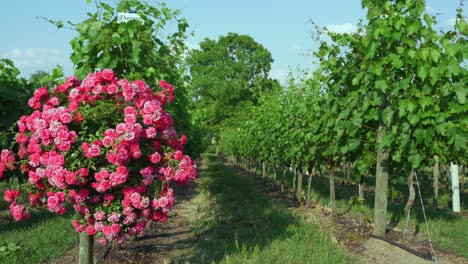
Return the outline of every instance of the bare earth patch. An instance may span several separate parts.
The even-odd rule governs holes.
[[[138,237],[134,240],[125,241],[124,245],[107,247],[95,243],[94,263],[103,263],[107,264],[124,263],[136,263],[140,264],[161,263],[173,263],[174,259],[183,259],[189,252],[196,239],[192,235],[191,228],[192,230],[191,222],[189,218],[191,212],[190,205],[190,200],[194,193],[194,184],[176,191],[176,203],[173,208],[166,223],[151,223],[147,228],[144,235]],[[78,263],[78,258],[79,248],[78,245],[59,258],[58,258],[45,263],[49,264]]]
[[[294,195],[288,191],[281,193],[279,186],[262,178],[254,178],[257,188],[270,197],[278,202],[282,203],[290,209],[305,216],[306,219],[315,223],[328,226],[332,231],[334,237],[332,238],[336,243],[345,248],[350,252],[358,257],[363,264],[397,264],[401,263],[414,264],[434,263],[434,260],[429,260],[422,258],[388,242],[372,237],[372,225],[359,226],[359,220],[349,214],[339,214],[332,220],[330,209],[322,206],[318,203],[312,201],[308,208],[304,202],[300,204],[294,200]],[[425,256],[430,257],[428,241],[426,236],[422,233],[413,232],[407,235],[407,239],[402,239],[403,235],[401,231],[397,230],[391,230],[386,234],[386,238]],[[435,244],[435,251],[437,258],[439,264],[468,264],[468,260],[451,251],[439,248]]]

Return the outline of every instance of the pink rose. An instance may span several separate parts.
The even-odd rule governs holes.
[[[15,221],[19,221],[29,219],[30,217],[30,215],[26,212],[25,207],[21,204],[12,203],[10,206],[10,211]]]
[[[92,235],[96,234],[97,231],[95,230],[94,226],[87,226],[85,230],[87,234],[91,236]]]
[[[155,164],[159,163],[161,159],[161,155],[157,152],[149,156],[149,160],[153,163]]]
[[[16,199],[20,196],[20,192],[17,190],[6,190],[4,194],[4,198],[8,203],[12,203],[16,201]]]
[[[118,90],[118,86],[114,84],[112,84],[107,87],[107,92],[112,95],[113,94],[115,94]]]
[[[99,221],[104,220],[106,217],[105,213],[102,211],[98,211],[94,214],[94,218]]]

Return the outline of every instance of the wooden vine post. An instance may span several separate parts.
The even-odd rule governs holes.
[[[336,216],[336,201],[335,186],[335,182],[334,180],[335,176],[335,172],[333,167],[329,169],[330,193],[330,198],[332,214],[333,217]]]
[[[386,228],[387,203],[388,189],[389,167],[389,153],[388,149],[382,148],[377,152],[376,177],[375,189],[374,212],[374,223],[373,234],[376,236],[385,236]],[[386,135],[386,127],[384,126],[382,121],[380,121],[377,137],[377,142],[380,143]]]
[[[439,181],[440,176],[439,161],[439,157],[436,155],[434,155],[435,164],[433,166],[433,206],[437,207],[438,205],[438,199]]]
[[[80,234],[79,255],[79,264],[92,264],[93,260],[94,236],[90,236],[85,232],[81,232]]]
[[[302,200],[302,188],[303,176],[302,167],[298,167],[297,172],[297,182],[296,197],[299,202],[303,201]]]

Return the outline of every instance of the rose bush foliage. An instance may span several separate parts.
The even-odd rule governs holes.
[[[99,236],[98,242],[103,243],[116,239],[123,241],[126,234],[141,233],[149,220],[163,222],[174,203],[174,193],[170,186],[171,181],[182,186],[197,177],[193,160],[182,152],[187,139],[184,135],[178,139],[171,116],[164,109],[166,103],[173,100],[173,87],[164,81],[159,82],[160,90],[156,93],[144,82],[140,80],[132,81],[117,79],[113,71],[106,69],[89,75],[82,82],[74,76],[68,77],[64,83],[55,87],[52,91],[45,87],[38,88],[27,104],[34,110],[29,116],[22,116],[18,122],[19,133],[15,137],[19,146],[16,155],[12,150],[2,149],[0,159],[0,180],[6,170],[18,170],[27,178],[29,203],[34,206],[47,206],[48,210],[57,214],[64,214],[67,209],[66,203],[70,203],[77,213],[72,223],[76,231]],[[24,205],[18,202],[19,190],[7,190],[3,198],[10,203],[10,210],[15,220],[23,220],[29,217]]]

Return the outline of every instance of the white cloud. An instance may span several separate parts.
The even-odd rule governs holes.
[[[348,33],[348,34],[353,33],[357,31],[357,29],[356,25],[349,23],[345,23],[343,24],[339,24],[327,25],[326,28],[331,32],[337,33],[341,34]]]
[[[68,58],[69,57],[64,51],[56,49],[44,48],[32,48],[22,49],[16,48],[11,51],[1,55],[0,57],[6,57],[14,61],[16,67],[18,67],[23,75],[27,76],[33,73],[38,70],[42,70],[49,71],[57,65],[62,66],[66,72],[72,69],[72,65]]]

